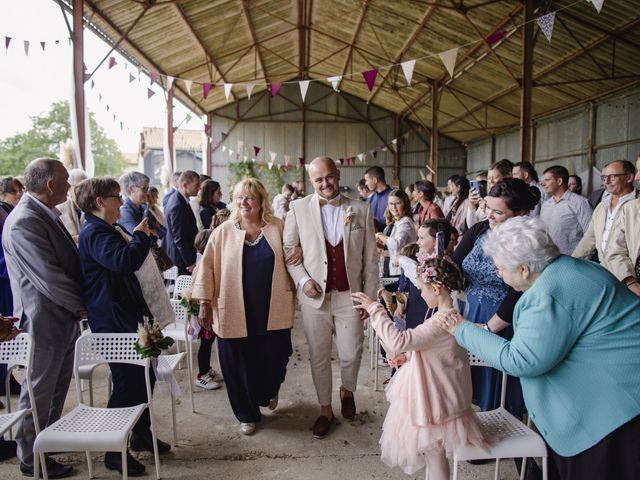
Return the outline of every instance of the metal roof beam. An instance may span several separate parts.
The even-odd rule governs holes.
[[[248,29],[249,29],[256,53],[256,57],[259,64],[265,80],[268,84],[267,70],[266,72],[265,66],[259,46],[260,46],[259,42],[258,42],[254,26],[250,15],[248,1],[246,0],[241,0],[242,10],[246,20]]]

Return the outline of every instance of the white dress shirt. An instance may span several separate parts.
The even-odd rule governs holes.
[[[601,249],[604,253],[606,251],[606,247],[611,231],[612,225],[617,213],[624,203],[628,202],[627,201],[635,199],[635,191],[633,191],[619,198],[615,208],[612,211],[611,206],[611,195],[602,201],[607,205],[607,215],[602,238],[601,243]]]

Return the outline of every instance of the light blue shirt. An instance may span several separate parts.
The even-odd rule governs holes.
[[[540,217],[547,227],[548,232],[554,242],[559,248],[561,253],[567,255],[571,255],[587,230],[592,214],[592,210],[586,198],[576,194],[567,190],[558,202],[552,195],[542,203]]]
[[[547,267],[529,290],[525,292],[516,305],[513,319],[514,335],[511,342],[464,321],[454,334],[458,343],[494,367],[520,379],[527,409],[534,423],[553,450],[563,456],[573,456],[595,445],[607,435],[640,414],[640,299],[603,268],[595,263],[562,255]]]

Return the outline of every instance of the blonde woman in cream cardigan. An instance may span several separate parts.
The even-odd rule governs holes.
[[[218,337],[221,370],[225,379],[229,400],[243,434],[252,434],[261,418],[260,407],[277,408],[279,389],[285,378],[287,364],[292,351],[290,333],[294,317],[294,288],[286,269],[282,238],[284,222],[274,216],[264,187],[257,179],[244,179],[236,185],[233,191],[234,210],[231,217],[214,231],[205,249],[201,264],[193,285],[193,297],[200,300],[199,321],[203,327],[211,326]]]

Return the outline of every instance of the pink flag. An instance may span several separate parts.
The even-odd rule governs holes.
[[[362,72],[362,74],[366,82],[369,91],[372,91],[376,79],[378,74],[378,70],[377,69],[373,69],[368,71]]]
[[[111,69],[113,67],[117,64],[115,57],[110,57],[109,60],[109,64],[108,68]]]
[[[507,32],[503,31],[498,31],[486,37],[485,40],[488,45],[492,45],[496,43],[505,37]]]
[[[204,129],[204,133],[205,131],[206,136],[210,136],[211,132],[211,126],[205,124]]]
[[[157,72],[151,72],[150,75],[150,83],[151,85],[155,83],[158,79],[159,75]]]
[[[370,151],[370,152],[373,158],[376,159],[377,157],[377,150],[373,149],[371,150]]]
[[[210,83],[203,83],[203,96],[205,100],[208,96],[208,95],[212,88],[212,84]]]
[[[268,87],[269,93],[272,98],[276,96],[283,84],[282,82],[273,82],[275,83],[271,83]]]
[[[255,156],[257,157],[258,156],[260,151],[261,151],[261,148],[257,146],[253,146]]]
[[[148,99],[152,97],[155,93],[154,91],[149,88],[147,89]]]
[[[12,39],[12,37],[5,36],[5,49],[8,50],[9,45]]]

